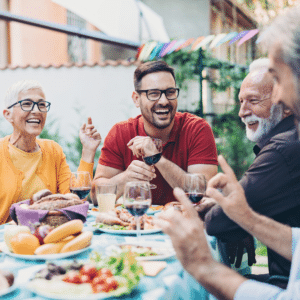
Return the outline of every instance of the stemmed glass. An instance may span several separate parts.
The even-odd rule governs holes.
[[[91,187],[91,180],[90,173],[86,171],[79,171],[77,172],[73,172],[71,173],[70,184],[70,191],[75,194],[79,196],[80,199],[85,199],[88,195],[90,193]]]
[[[124,189],[124,200],[123,198],[125,208],[135,217],[136,226],[137,234],[137,240],[140,241],[140,217],[143,216],[150,206],[152,201],[150,185],[149,182],[141,182],[135,181],[137,182],[127,182]]]
[[[199,203],[205,194],[206,188],[206,180],[204,175],[200,174],[195,174],[189,173],[185,175],[184,182],[184,186],[183,188],[187,196],[193,204],[195,204]]]
[[[151,166],[155,164],[160,158],[162,155],[162,151],[163,149],[162,144],[162,140],[157,138],[152,138],[152,140],[156,147],[159,153],[154,155],[150,156],[143,157],[144,162],[148,165]],[[150,184],[150,188],[152,189],[156,189],[158,187],[154,184]]]

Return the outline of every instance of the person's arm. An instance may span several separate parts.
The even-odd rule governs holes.
[[[255,211],[266,216],[273,218],[295,207],[299,206],[299,201],[294,191],[295,183],[292,179],[290,169],[287,162],[281,153],[273,148],[262,150],[262,151],[244,175],[240,182],[244,190],[248,204]],[[241,227],[227,217],[220,205],[216,205],[205,215],[205,222],[207,233],[225,242],[234,242],[245,238],[247,234]]]
[[[260,215],[251,209],[247,202],[243,188],[237,180],[232,170],[223,157],[219,156],[219,163],[223,170],[224,174],[220,173],[211,179],[208,183],[207,195],[215,199],[222,207],[225,214],[250,234],[254,236],[262,242],[268,247],[275,251],[280,255],[289,260],[292,258],[292,231],[290,227],[277,222],[267,217]],[[222,195],[217,189],[222,189],[223,193]]]
[[[217,166],[215,165],[210,165],[200,164],[188,166],[187,172],[186,172],[179,167],[179,166],[162,156],[158,163],[155,164],[155,167],[159,170],[161,174],[168,183],[172,188],[179,187],[183,187],[184,178],[187,173],[194,173],[203,174],[205,177],[207,181],[215,175],[217,174]]]
[[[131,181],[151,181],[156,176],[151,167],[147,165],[143,162],[136,160],[134,160],[128,167],[125,171],[99,164],[98,164],[95,175],[93,183],[93,188],[94,190],[96,184],[107,183],[117,185],[117,199],[123,194],[125,183]],[[93,198],[95,198],[93,191]]]

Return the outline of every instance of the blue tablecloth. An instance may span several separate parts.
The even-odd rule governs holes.
[[[173,299],[213,299],[208,294],[188,273],[184,271],[179,261],[175,258],[167,260],[167,267],[155,277],[144,276],[141,280],[139,284],[130,295],[116,299],[134,299],[138,300]],[[130,236],[108,234],[95,231],[94,234],[92,248],[86,252],[76,256],[76,259],[87,259],[93,249],[104,254],[106,246],[116,243],[120,243],[137,238],[133,236],[129,237]],[[8,269],[17,273],[21,274],[22,278],[27,276],[29,268],[40,264],[41,265],[45,263],[44,261],[30,261],[21,260],[5,255],[0,264],[0,269]],[[13,292],[1,297],[1,299],[8,300],[24,300],[28,299],[37,300],[41,300],[46,298],[39,297],[27,290],[25,286],[21,286]],[[168,241],[169,237],[161,232],[156,234],[144,235],[141,237],[148,241]],[[91,229],[90,223],[94,221],[93,217],[89,216],[85,225],[86,229]],[[216,244],[214,238],[209,238],[213,253],[216,248]],[[4,226],[0,226],[0,241],[3,242]],[[75,257],[67,259],[70,260]]]

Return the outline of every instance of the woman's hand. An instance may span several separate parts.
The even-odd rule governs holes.
[[[92,123],[92,120],[89,116],[87,124],[84,123],[80,129],[79,133],[79,137],[83,147],[82,152],[82,159],[87,162],[91,163],[94,161],[94,157],[97,149],[101,142],[101,136],[99,132],[97,132],[97,130]]]

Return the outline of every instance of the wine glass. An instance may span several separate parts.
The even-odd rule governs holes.
[[[141,182],[137,181],[135,182],[127,182],[124,189],[124,200],[123,198],[125,208],[131,213],[135,218],[137,233],[137,240],[140,241],[140,217],[143,216],[150,206],[152,198],[151,195],[151,191],[149,182]]]
[[[148,165],[151,166],[158,162],[162,155],[162,151],[163,149],[162,144],[162,140],[157,138],[152,138],[152,140],[156,147],[159,152],[160,153],[150,156],[143,157],[144,162]],[[150,184],[150,188],[152,189],[156,189],[158,187],[154,184]]]
[[[189,173],[185,175],[184,182],[184,186],[183,188],[187,196],[194,205],[195,205],[200,202],[204,195],[205,195],[206,187],[206,180],[204,175],[200,174]]]
[[[71,174],[70,181],[70,191],[75,194],[81,199],[85,199],[88,195],[90,193],[91,187],[91,180],[90,173],[86,171],[80,171],[76,172],[72,172]]]

